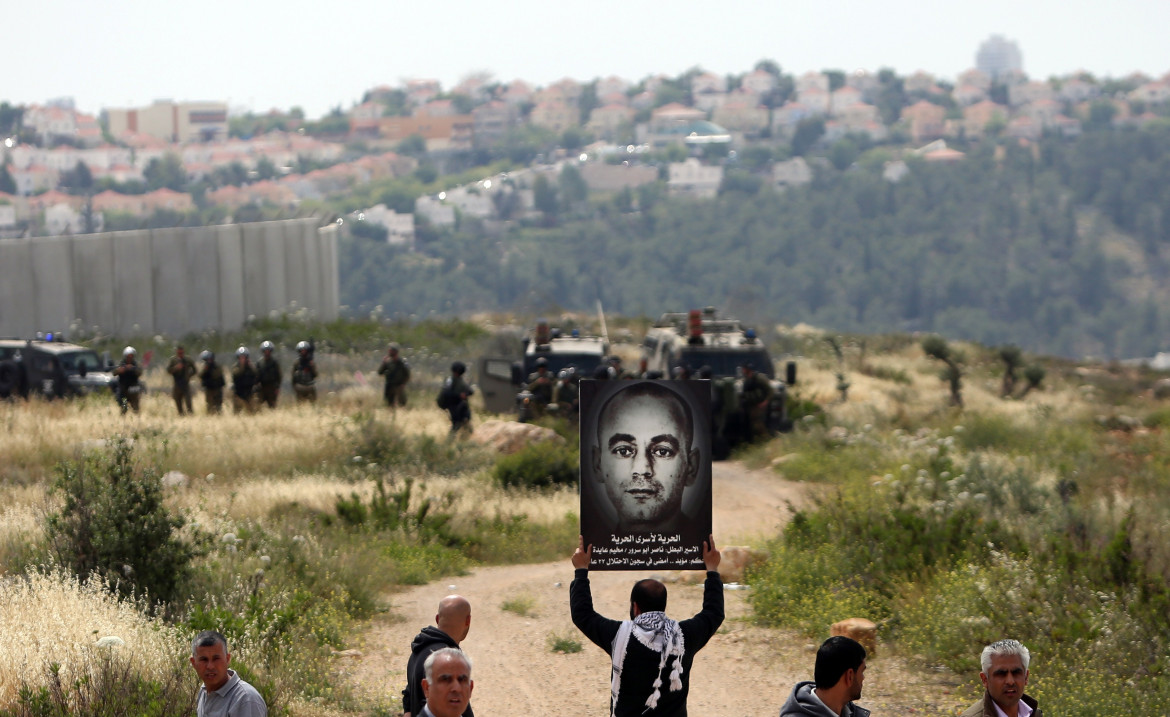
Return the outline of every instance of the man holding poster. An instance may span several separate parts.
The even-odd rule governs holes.
[[[586,381],[581,382],[582,535],[594,550],[594,569],[702,569],[702,542],[711,532],[711,475],[708,425],[710,392],[705,381],[647,381],[614,382]]]

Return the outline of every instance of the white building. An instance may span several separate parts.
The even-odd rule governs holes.
[[[672,194],[681,194],[703,198],[712,198],[716,196],[723,179],[723,166],[705,166],[697,158],[689,158],[682,163],[670,163],[669,168],[668,188]]]

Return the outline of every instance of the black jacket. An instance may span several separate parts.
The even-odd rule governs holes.
[[[425,698],[422,687],[422,682],[425,676],[424,663],[433,652],[446,647],[460,647],[448,634],[432,626],[427,626],[412,640],[411,651],[406,670],[407,684],[402,691],[402,712],[408,712],[414,717],[421,715]],[[470,703],[463,713],[464,717],[475,717]]]
[[[682,689],[676,692],[669,690],[671,660],[659,675],[660,655],[631,637],[627,649],[618,701],[613,713],[617,717],[685,717],[690,674],[695,655],[715,633],[724,619],[724,604],[723,585],[718,572],[708,571],[705,583],[702,610],[693,617],[678,623],[684,638]],[[622,622],[603,617],[594,610],[587,569],[578,569],[570,586],[570,604],[573,622],[590,640],[612,656],[613,644]],[[656,709],[648,711],[645,704],[653,689],[653,683],[659,676],[663,681]]]

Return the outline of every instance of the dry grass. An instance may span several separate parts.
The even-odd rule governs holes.
[[[50,664],[60,665],[62,681],[67,684],[80,677],[94,674],[105,650],[116,650],[131,661],[137,673],[148,679],[163,679],[168,669],[181,659],[189,638],[163,622],[148,617],[134,604],[117,600],[106,587],[95,581],[83,586],[61,570],[47,573],[34,572],[20,578],[0,578],[0,633],[5,637],[0,643],[0,658],[13,669],[0,670],[0,708],[13,706],[22,682],[34,687],[48,686]],[[124,644],[114,647],[98,647],[98,640],[115,636]]]

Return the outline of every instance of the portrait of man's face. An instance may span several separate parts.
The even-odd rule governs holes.
[[[603,483],[607,495],[618,516],[619,528],[625,531],[653,531],[679,517],[684,490],[695,481],[699,453],[693,446],[694,427],[688,408],[676,394],[651,384],[641,384],[614,395],[603,408],[598,418],[597,445],[594,451],[594,477]]]

